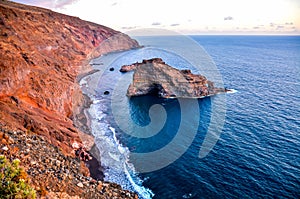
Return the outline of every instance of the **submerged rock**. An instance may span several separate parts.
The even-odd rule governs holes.
[[[227,91],[223,88],[218,88],[214,87],[214,83],[206,79],[206,77],[202,75],[192,74],[190,70],[179,70],[168,65],[160,58],[152,58],[154,59],[144,60],[140,63],[135,63],[131,65],[125,65],[121,67],[120,72],[125,72],[134,71],[133,80],[129,87],[127,91],[127,96],[156,95],[163,98],[201,98],[213,95]]]

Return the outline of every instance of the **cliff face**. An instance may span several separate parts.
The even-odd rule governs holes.
[[[109,52],[128,49],[138,47],[138,43],[130,38],[126,35],[106,27],[81,20],[78,18],[56,13],[46,9],[23,5],[11,2],[4,1],[0,1],[0,126],[4,126],[15,129],[28,130],[43,135],[53,144],[59,147],[66,152],[71,152],[71,146],[74,141],[81,142],[79,137],[80,131],[75,128],[71,119],[84,99],[76,80],[78,75],[91,70],[87,65],[89,59]]]
[[[134,63],[136,64],[122,66],[120,70],[122,72],[134,71],[133,80],[129,87],[127,91],[127,95],[129,96],[154,95],[165,98],[200,98],[208,96],[214,95],[221,92],[226,92],[226,90],[222,88],[215,88],[213,82],[207,80],[205,76],[192,74],[190,70],[179,70],[172,67],[166,64],[162,59],[158,58],[154,58],[149,60],[145,60],[141,63]]]

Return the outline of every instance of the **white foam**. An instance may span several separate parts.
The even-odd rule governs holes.
[[[185,194],[181,197],[187,199],[194,197],[195,196],[191,193],[186,193],[188,194]]]
[[[120,184],[122,188],[137,192],[140,198],[147,199],[152,198],[154,195],[152,191],[142,186],[142,181],[137,175],[135,171],[134,167],[129,161],[129,156],[130,152],[128,148],[123,146],[122,145],[117,138],[116,134],[116,130],[109,124],[107,116],[104,112],[107,112],[107,108],[104,103],[101,99],[93,99],[93,103],[90,107],[89,111],[91,118],[91,124],[92,132],[95,137],[95,142],[100,152],[101,164],[105,169],[104,173],[106,181],[114,182]]]
[[[127,169],[128,168],[124,167],[124,170],[131,184],[133,185],[135,191],[136,190],[138,192],[141,197],[146,199],[147,198],[151,198],[155,195],[154,194],[151,190],[146,188],[142,186],[137,185],[134,181]],[[142,181],[143,180],[139,179],[139,182],[142,183]]]
[[[85,85],[86,87],[87,83],[87,81],[84,77],[80,82],[80,84],[79,82],[80,86],[84,86]]]
[[[237,90],[233,89],[228,89],[227,93],[234,93],[239,92]]]
[[[127,147],[123,147],[119,142],[119,141],[116,137],[116,132],[114,128],[113,127],[109,127],[109,128],[113,133],[113,137],[116,144],[117,142],[118,148],[120,153],[125,154],[126,160],[123,165],[124,171],[128,180],[129,180],[135,191],[136,191],[144,198],[152,198],[154,195],[152,191],[142,186],[139,186],[133,179],[127,167],[128,167],[133,171],[131,172],[136,172],[134,171],[134,167],[131,163],[127,162],[129,161],[128,156],[129,158],[129,152],[130,152]],[[143,181],[141,179],[136,176],[135,176],[137,181],[138,179],[139,183],[142,183]]]
[[[110,152],[108,152],[109,156],[115,160],[118,161],[120,161],[120,158],[118,154],[114,154]]]

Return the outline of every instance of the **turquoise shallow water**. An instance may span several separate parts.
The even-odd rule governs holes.
[[[120,66],[153,57],[161,57],[170,65],[180,68],[190,68],[195,72],[204,72],[195,67],[186,59],[168,51],[151,46],[141,49],[119,54],[104,56],[93,61],[104,63],[99,75],[101,75],[97,92],[93,97],[94,103],[91,109],[92,125],[101,154],[101,161],[106,170],[106,179],[120,183],[124,188],[128,188],[139,192],[141,197],[166,198],[300,198],[300,192],[300,80],[300,37],[292,36],[190,36],[194,41],[201,45],[216,65],[223,82],[218,82],[229,88],[234,88],[238,92],[231,94],[226,94],[226,114],[219,138],[209,154],[203,158],[199,158],[199,152],[212,120],[214,97],[196,100],[196,108],[195,102],[159,99],[154,97],[141,97],[129,99],[124,95],[131,78],[130,74],[122,75],[117,70]],[[189,131],[195,131],[195,136],[190,144],[186,144],[190,138],[182,138],[170,153],[164,153],[155,160],[162,161],[169,158],[174,153],[178,155],[181,148],[186,147],[184,153],[173,162],[159,170],[137,174],[140,168],[149,166],[137,163],[131,153],[148,153],[158,150],[171,143],[182,126],[187,130],[186,135],[193,135]],[[157,104],[164,109],[155,112],[155,117],[167,116],[163,127],[153,136],[145,138],[135,137],[121,127],[119,119],[132,122],[139,126],[146,126],[152,122],[149,113],[150,107]],[[133,132],[141,134],[145,133],[145,129],[134,127]],[[184,105],[187,111],[188,118],[183,118],[182,109]],[[117,119],[116,112],[121,112],[121,118]],[[196,110],[200,110],[199,116],[194,116]],[[115,71],[108,71],[109,67],[115,67]],[[110,95],[102,94],[106,90],[110,91]],[[114,109],[114,104],[117,100],[118,107]],[[158,39],[149,36],[148,40]],[[137,38],[143,42],[146,38]],[[154,159],[151,164],[158,164]],[[120,78],[125,80],[120,83]],[[109,56],[115,56],[112,60]]]

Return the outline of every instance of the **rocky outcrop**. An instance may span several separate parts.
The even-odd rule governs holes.
[[[125,65],[121,67],[120,72],[134,71],[133,77],[133,81],[130,85],[127,91],[127,96],[156,95],[163,98],[200,98],[217,94],[222,92],[226,92],[226,89],[214,87],[214,83],[208,80],[207,80],[205,76],[192,74],[190,70],[179,70],[172,67],[166,64],[162,59],[158,58],[154,58],[149,60],[144,60],[140,63],[135,63],[131,65]]]
[[[77,83],[77,79],[78,75],[89,71],[88,63],[89,59],[99,56],[105,53],[139,47],[138,43],[130,38],[126,35],[106,27],[82,20],[78,18],[60,14],[46,9],[0,0],[0,125],[13,129],[18,129],[24,131],[30,131],[45,136],[48,141],[57,146],[63,151],[70,154],[73,142],[81,143],[80,134],[85,135],[74,126],[72,119],[79,112],[79,108],[84,101],[84,98]]]

